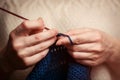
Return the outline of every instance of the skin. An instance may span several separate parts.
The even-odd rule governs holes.
[[[120,40],[113,37],[109,35],[102,31],[94,29],[87,28],[83,28],[81,29],[77,29],[71,30],[65,33],[66,34],[70,36],[74,44],[75,45],[70,45],[70,43],[68,39],[69,38],[64,37],[60,37],[57,42],[56,45],[63,45],[67,47],[69,53],[78,63],[90,66],[97,66],[101,64],[105,64],[109,69],[112,79],[112,80],[116,80],[120,79],[120,74],[119,70],[120,64],[120,48],[119,50],[120,46]]]
[[[44,23],[42,19],[37,19],[39,20],[29,21],[25,21],[22,23],[15,29],[10,33],[9,40],[7,45],[3,51],[0,52],[3,53],[4,53],[3,58],[3,63],[5,63],[1,66],[4,67],[3,70],[4,71],[9,71],[6,73],[11,73],[12,71],[17,70],[24,69],[31,66],[35,64],[39,61],[45,57],[49,50],[49,47],[57,40],[56,36],[58,33],[55,29],[47,30],[44,29]],[[78,29],[74,29],[67,32],[65,34],[69,35],[72,40],[74,44],[75,45],[71,45],[67,37],[59,37],[57,42],[56,45],[63,45],[67,47],[69,53],[78,63],[91,66],[96,66],[101,64],[105,64],[109,67],[113,80],[115,80],[119,79],[119,76],[120,72],[117,71],[119,71],[120,63],[120,57],[119,59],[120,53],[119,55],[120,51],[119,49],[120,45],[119,40],[101,31],[95,29],[85,28],[82,28]],[[113,73],[114,71],[114,75]]]
[[[49,48],[56,40],[56,36],[58,32],[54,29],[48,30],[44,30],[44,23],[42,19],[40,18],[41,19],[30,21],[25,21],[22,23],[15,29],[10,33],[9,39],[8,43],[3,52],[4,52],[3,57],[3,62],[4,64],[2,65],[3,71],[7,71],[6,74],[9,73],[10,73],[15,70],[25,69],[26,68],[31,66],[35,64],[39,61],[45,57],[49,50]]]

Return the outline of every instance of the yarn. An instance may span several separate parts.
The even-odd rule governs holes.
[[[50,49],[47,56],[42,60],[36,64],[36,65],[32,71],[28,76],[26,80],[89,80],[89,78],[90,80],[89,73],[90,70],[88,66],[85,66],[75,62],[73,58],[72,60],[72,57],[69,56],[67,50],[64,46],[58,46],[52,45],[50,48]],[[30,20],[28,19],[23,17],[12,12],[7,10],[0,7],[0,11],[1,10],[8,13],[13,15],[21,19],[26,20]],[[57,37],[61,36],[68,37],[68,38],[70,42],[72,46],[73,44],[73,43],[71,39],[68,35],[60,33],[58,33]],[[49,28],[45,27],[46,30],[49,30]]]
[[[50,48],[50,49],[47,55],[44,59],[37,63],[33,70],[32,71],[28,76],[26,80],[90,80],[89,78],[89,74],[90,68],[87,66],[85,66],[75,62],[73,58],[70,56],[69,55],[66,48],[63,46],[58,46],[52,45]]]

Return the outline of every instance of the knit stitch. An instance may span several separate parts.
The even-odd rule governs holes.
[[[49,51],[47,55],[44,59],[37,63],[33,70],[32,71],[28,76],[26,80],[89,80],[89,68],[88,66],[84,66],[80,64],[75,62],[68,53],[66,48],[63,46],[53,46],[55,45],[51,46]]]

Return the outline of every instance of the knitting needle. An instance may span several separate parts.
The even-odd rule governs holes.
[[[1,10],[10,14],[24,20],[30,20],[26,18],[17,14],[12,12],[0,7],[0,11]],[[57,36],[57,37],[61,36],[68,37],[69,40],[71,45],[73,45],[73,43],[70,37],[70,36],[67,35],[62,33],[58,33]],[[45,27],[46,30],[51,30],[49,28]]]
[[[14,13],[5,9],[0,7],[0,11],[1,10],[10,14],[17,17],[22,19],[25,20],[30,20],[24,17]],[[45,29],[49,30],[49,28],[45,27]]]
[[[1,10],[8,13],[20,18],[24,20],[30,20],[28,19],[23,17],[14,13],[7,10],[0,7],[0,11]]]

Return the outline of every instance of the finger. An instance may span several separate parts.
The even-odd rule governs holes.
[[[84,52],[73,52],[69,51],[69,54],[75,59],[80,60],[84,60],[88,59],[89,60],[93,58],[94,53]]]
[[[24,60],[26,64],[26,66],[29,65],[27,66],[31,66],[35,64],[44,58],[47,54],[49,50],[50,49],[47,49],[43,51],[36,54],[32,56],[26,57]]]
[[[44,31],[40,33],[35,34],[27,37],[23,38],[24,39],[20,41],[23,41],[23,45],[27,47],[28,46],[34,45],[42,42],[54,37],[55,38],[58,32],[54,29],[49,30],[45,31]]]
[[[74,44],[78,44],[89,43],[98,41],[100,38],[97,33],[96,35],[94,32],[85,32],[87,33],[82,34],[84,33],[75,35],[69,35],[71,39]],[[70,44],[70,42],[68,38],[66,37],[62,37],[60,38],[59,38],[56,44],[57,45],[65,45]]]
[[[89,60],[77,60],[75,61],[81,64],[89,66],[93,66],[93,61]]]
[[[43,19],[41,17],[37,19],[38,22],[39,20],[41,24],[41,28],[40,29],[36,29],[31,31],[30,35],[33,34],[38,33],[44,31],[42,30],[46,28],[45,27]]]
[[[21,51],[21,56],[24,57],[28,56],[32,56],[48,48],[54,43],[56,39],[55,38],[51,38],[53,39],[50,39],[46,41],[33,46],[28,47],[22,50]]]
[[[36,29],[40,30],[44,29],[44,23],[42,19],[43,18],[39,18],[39,19],[31,21],[29,21],[27,20],[22,23],[23,28],[25,28],[27,30],[36,30]]]
[[[14,32],[16,36],[25,36],[27,34],[31,34],[31,32],[36,30],[39,31],[37,30],[42,31],[44,28],[44,24],[42,20],[43,19],[37,19],[39,20],[35,20],[31,21],[27,20],[20,24],[13,32]]]
[[[102,61],[96,60],[97,61],[89,60],[76,60],[76,62],[77,62],[84,65],[91,66],[96,66],[102,63]]]
[[[95,42],[97,43],[89,43],[77,45],[69,46],[67,46],[68,49],[72,51],[79,52],[95,52],[99,53],[103,51],[104,51],[104,47],[99,43]]]

